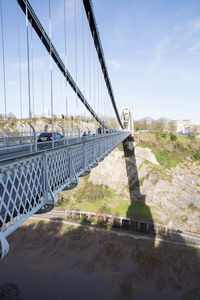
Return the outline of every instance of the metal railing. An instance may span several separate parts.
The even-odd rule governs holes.
[[[50,149],[37,153],[27,154],[19,158],[13,158],[0,163],[0,229],[1,257],[5,256],[9,249],[6,237],[22,224],[28,218],[39,210],[50,207],[56,206],[56,194],[64,189],[68,190],[78,185],[78,176],[84,176],[90,172],[90,168],[94,167],[119,144],[130,135],[130,132],[124,131],[115,133],[101,135],[88,140],[83,140],[73,145],[63,146],[54,149]]]
[[[84,142],[90,140],[96,139],[102,137],[104,134],[84,136],[82,131],[76,132],[70,132],[68,133],[68,137],[64,137],[59,140],[54,140],[54,144],[52,141],[38,142],[38,137],[40,133],[35,132],[37,133],[35,135],[29,136],[28,135],[23,139],[20,137],[9,137],[9,138],[12,142],[7,143],[7,146],[1,147],[0,148],[0,162],[9,159],[16,157],[22,156],[27,154],[38,153],[42,151],[68,145],[71,145],[78,142]],[[14,140],[16,144],[11,144]],[[108,135],[110,134],[105,134]],[[25,141],[23,142],[20,141]]]
[[[0,132],[0,148],[7,147],[12,147],[18,145],[27,144],[33,142],[34,138],[34,135],[31,135],[30,137],[30,132]],[[38,136],[41,133],[37,133]]]

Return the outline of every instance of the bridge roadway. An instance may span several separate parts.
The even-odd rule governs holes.
[[[5,256],[9,249],[6,237],[10,234],[29,218],[38,211],[46,212],[53,208],[56,204],[56,194],[63,190],[70,190],[78,185],[78,178],[89,174],[91,168],[95,167],[116,147],[132,133],[128,131],[117,131],[119,132],[90,137],[92,138],[82,137],[77,143],[77,138],[70,140],[69,144],[65,146],[57,144],[55,148],[50,148],[40,149],[36,152],[31,153],[25,149],[25,154],[19,151],[10,158],[8,153],[7,159],[0,160],[0,239],[1,257]]]
[[[0,163],[12,158],[18,158],[25,155],[32,153],[38,153],[45,150],[51,149],[53,148],[53,144],[50,140],[49,142],[41,142],[37,143],[37,151],[35,151],[35,143],[29,144],[31,143],[28,143],[20,145],[15,145],[7,147],[0,147]],[[65,138],[61,140],[54,141],[54,148],[61,147],[68,145],[72,145],[77,143],[89,141],[103,136],[103,133],[102,135],[90,136],[86,136],[69,138]]]

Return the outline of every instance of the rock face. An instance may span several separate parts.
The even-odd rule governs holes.
[[[131,203],[142,201],[150,208],[154,222],[170,225],[175,228],[200,233],[200,166],[196,163],[187,162],[175,168],[169,170],[159,165],[154,155],[149,148],[133,147],[130,143],[126,144],[122,149],[117,149],[110,154],[97,168],[93,169],[90,175],[90,181],[95,184],[104,184],[115,190],[123,199],[129,199]]]
[[[92,169],[90,176],[90,181],[94,184],[102,184],[106,185],[115,190],[117,194],[119,194],[123,193],[125,198],[129,196],[128,190],[126,193],[126,191],[128,185],[128,181],[125,161],[123,157],[123,152],[118,150],[115,150],[103,161],[96,168]]]
[[[136,147],[135,150],[135,155],[137,159],[136,158],[137,165],[139,168],[138,164],[140,163],[140,164],[144,162],[146,160],[153,164],[158,165],[159,165],[159,164],[156,159],[154,154],[153,154],[149,148]]]

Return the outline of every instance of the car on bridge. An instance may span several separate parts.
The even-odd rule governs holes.
[[[52,140],[57,141],[63,139],[63,137],[60,133],[56,132],[41,132],[39,136],[37,142],[41,142],[54,141]]]

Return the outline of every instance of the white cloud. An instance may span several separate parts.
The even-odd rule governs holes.
[[[156,51],[157,55],[161,56],[165,55],[167,51],[169,46],[170,40],[168,37],[165,37],[165,38],[158,42],[156,46]]]
[[[193,52],[199,49],[200,49],[200,40],[198,41],[197,42],[197,43],[188,49],[189,52]]]
[[[176,33],[180,33],[185,27],[185,24],[181,22],[182,23],[177,23],[174,28],[174,32]]]
[[[170,43],[170,39],[167,37],[165,37],[156,44],[155,49],[155,58],[153,62],[147,67],[147,71],[154,71],[159,68],[164,57],[169,50]]]
[[[188,29],[191,33],[194,33],[200,31],[200,18],[196,18],[198,19],[188,21],[187,25]]]
[[[184,21],[185,22],[180,22],[176,24],[174,28],[174,32],[179,34],[179,33],[184,31],[184,36],[187,35],[185,36],[191,35],[199,31],[200,31],[200,18],[196,18],[196,19]]]
[[[112,67],[114,71],[119,71],[121,69],[122,65],[119,61],[113,59],[109,59],[111,60],[108,60],[108,64]]]
[[[197,19],[192,19],[177,23],[174,27],[173,31],[174,49],[176,49],[180,48],[183,50],[184,47],[183,44],[191,44],[191,40],[192,38],[196,40],[195,36],[199,33],[200,33],[200,18],[195,18]],[[186,52],[196,51],[194,50],[199,49],[199,42],[197,42],[197,44],[193,46],[188,49],[189,48],[184,49],[186,50]]]

